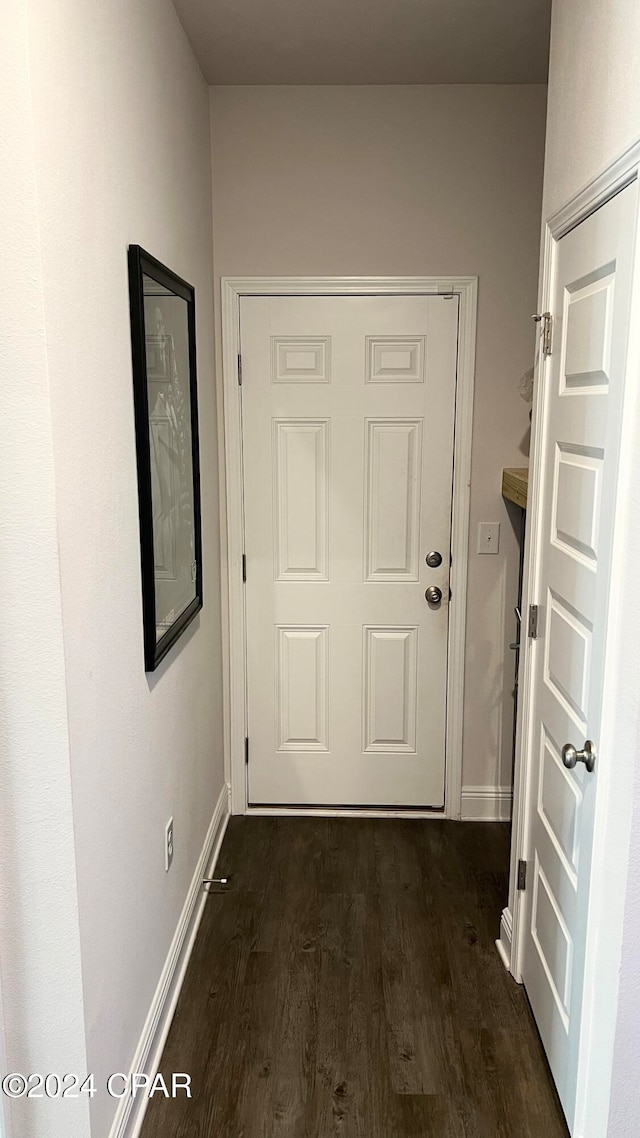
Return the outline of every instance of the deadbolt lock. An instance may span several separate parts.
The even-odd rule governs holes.
[[[429,552],[426,556],[426,563],[429,567],[434,568],[439,567],[442,563],[442,556],[440,552],[436,550]]]

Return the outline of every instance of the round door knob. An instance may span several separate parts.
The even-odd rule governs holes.
[[[442,563],[442,556],[440,552],[436,550],[429,552],[426,556],[426,564],[430,567],[435,568],[439,567]]]
[[[584,745],[584,750],[577,750],[573,744],[569,743],[565,744],[562,749],[562,762],[567,769],[572,769],[576,766],[578,762],[582,762],[590,773],[594,770],[596,759],[596,752],[594,744],[591,740],[587,740]]]
[[[425,592],[425,598],[429,604],[437,604],[441,602],[442,598],[442,592],[440,588],[432,585],[427,588]]]

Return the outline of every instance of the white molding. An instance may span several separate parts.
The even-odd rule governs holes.
[[[568,202],[551,216],[548,222],[548,228],[554,240],[558,240],[637,178],[640,165],[640,138],[620,155],[599,175],[589,183]]]
[[[463,821],[509,821],[511,817],[512,797],[511,787],[491,786],[463,786],[461,794],[461,817]]]
[[[229,671],[228,707],[224,715],[229,724],[228,759],[230,768],[232,813],[248,813],[244,741],[246,733],[246,681],[245,648],[246,628],[242,566],[243,539],[241,397],[238,381],[239,325],[240,296],[299,295],[426,295],[453,293],[459,297],[459,329],[451,547],[452,562],[449,630],[445,817],[461,818],[462,745],[471,461],[478,281],[476,277],[369,277],[363,278],[251,277],[221,279],[225,476],[226,494],[220,505],[226,518],[227,558],[227,606],[229,617],[225,648]],[[371,814],[367,816],[389,816],[389,811]],[[412,816],[430,816],[415,811]],[[277,809],[265,813],[286,813]]]
[[[421,809],[417,808],[355,808],[328,806],[304,807],[281,805],[283,806],[247,806],[246,816],[271,817],[335,817],[358,818],[397,818],[417,820],[442,820],[445,816],[444,811],[432,808]]]
[[[222,354],[225,477],[219,481],[225,498],[221,501],[221,513],[226,519],[227,571],[226,580],[226,599],[227,625],[223,628],[223,650],[228,677],[228,703],[223,712],[228,729],[226,762],[228,766],[231,791],[231,813],[245,814],[247,806],[247,790],[244,757],[244,741],[246,734],[245,594],[242,579],[242,555],[244,548],[243,474],[242,455],[241,394],[238,381],[238,357],[240,341],[239,314],[239,287],[223,279],[221,285]]]
[[[498,953],[506,969],[510,971],[512,947],[513,925],[512,915],[509,908],[505,908],[502,913],[500,927],[500,936],[495,942]]]
[[[212,874],[219,854],[229,818],[229,787],[225,782],[215,808],[183,908],[142,1033],[134,1054],[130,1073],[143,1072],[153,1077],[157,1071],[202,916],[207,895],[202,886],[203,878]],[[134,1099],[130,1097],[120,1099],[108,1138],[138,1138],[148,1101],[143,1094]]]
[[[634,630],[627,597],[622,596],[622,572],[612,577],[607,635],[607,657],[616,656],[616,661],[605,666],[601,744],[607,735],[606,752],[616,756],[616,765],[601,763],[593,838],[592,883],[586,940],[582,1019],[574,1131],[585,1138],[606,1138],[617,1000],[601,998],[605,969],[616,982],[622,943],[625,886],[627,877],[631,790],[634,766],[637,710],[621,703],[619,676],[615,677],[615,662],[625,673],[619,627],[628,627],[626,649]],[[510,971],[521,983],[526,896],[516,888],[517,860],[527,860],[529,841],[528,822],[532,780],[530,707],[536,642],[524,638],[522,650],[514,793],[514,814],[509,897],[513,920]],[[547,311],[551,301],[554,249],[558,241],[621,190],[640,178],[640,143],[639,139],[547,221],[543,227],[538,311]],[[620,449],[619,486],[639,492],[638,446],[636,385],[640,361],[640,212],[636,220],[636,249],[630,320],[630,334],[625,382],[625,409]],[[543,410],[546,361],[539,358],[536,374],[529,485],[529,501],[523,589],[523,611],[536,599],[538,550],[540,543],[540,484],[543,448]],[[616,824],[612,817],[613,805],[623,794],[627,803],[628,824]],[[623,548],[622,522],[617,516],[614,555],[620,556]],[[619,498],[616,514],[622,514],[623,499]]]
[[[517,888],[518,860],[525,860],[528,843],[527,814],[532,765],[527,761],[529,740],[531,735],[531,693],[534,675],[534,657],[539,641],[522,636],[519,665],[519,692],[516,731],[516,754],[514,771],[513,818],[510,869],[509,904],[512,917],[512,949],[509,968],[518,983],[522,983],[522,958],[523,954],[525,897]],[[541,538],[541,483],[544,452],[543,441],[540,437],[544,415],[545,393],[545,380],[549,359],[538,350],[535,369],[530,450],[529,475],[522,594],[522,612],[527,613],[537,589],[536,565],[537,551]],[[548,225],[543,228],[538,312],[546,311],[551,297],[553,236]]]
[[[455,430],[451,547],[452,555],[447,706],[445,813],[448,818],[461,818],[464,699],[464,675],[466,652],[466,615],[469,550],[469,532],[473,407],[478,285],[477,278],[449,282],[451,290],[459,294],[459,346]]]

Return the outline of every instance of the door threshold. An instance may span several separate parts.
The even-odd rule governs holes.
[[[446,818],[444,807],[414,806],[405,807],[399,806],[385,807],[377,806],[345,807],[330,805],[275,804],[265,805],[249,804],[246,811],[247,815],[260,816],[303,817],[307,816],[326,817],[409,818],[418,819],[429,818],[442,819]]]

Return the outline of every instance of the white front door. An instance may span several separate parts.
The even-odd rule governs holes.
[[[629,333],[629,312],[636,187],[630,185],[554,245],[551,307],[554,324],[552,351],[543,379],[546,387],[541,425],[541,498],[539,516],[530,520],[537,528],[537,561],[531,594],[540,604],[539,638],[533,643],[527,862],[523,978],[570,1129],[574,1120],[582,1022],[583,987],[594,813],[600,766],[614,762],[613,754],[599,753],[606,633],[626,347]],[[566,745],[582,753],[588,740],[597,756],[592,772]]]
[[[240,310],[245,533],[249,803],[258,804],[443,807],[444,801],[446,687],[454,419],[458,317],[458,297],[428,296],[242,297]],[[429,605],[424,592],[431,585],[441,590],[442,600]],[[439,565],[427,565],[428,553],[440,554]]]

